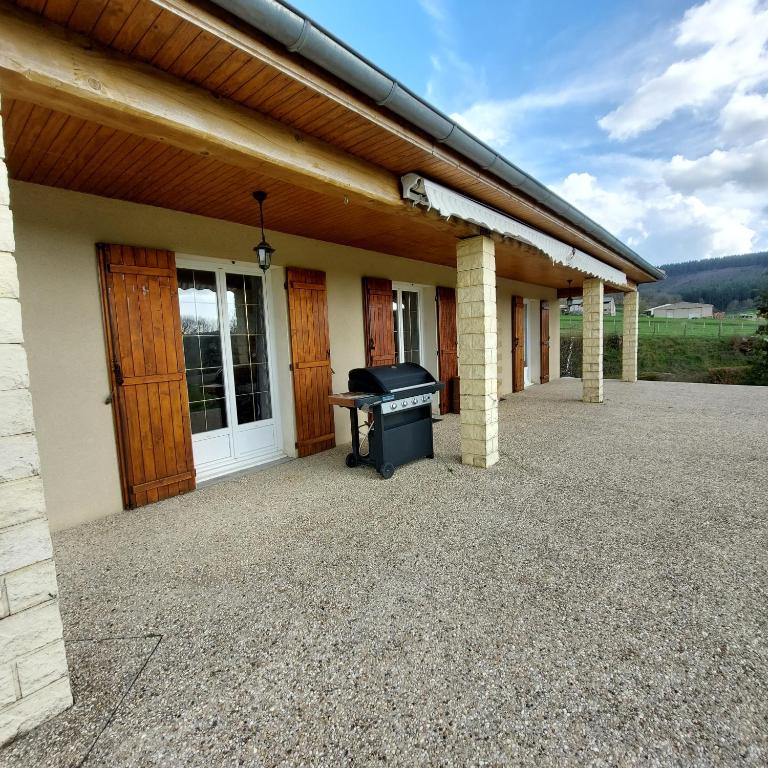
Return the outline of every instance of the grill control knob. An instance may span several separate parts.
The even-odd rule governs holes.
[[[394,410],[397,408],[397,404],[395,403],[391,403],[389,407],[390,407],[390,410]]]
[[[413,398],[412,400],[412,404],[415,405],[419,404],[418,403],[418,399],[417,398]]]

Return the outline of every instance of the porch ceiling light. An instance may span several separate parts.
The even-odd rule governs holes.
[[[572,295],[571,290],[572,279],[567,279],[568,287],[567,306],[570,308],[573,304],[573,299]]]
[[[258,263],[259,267],[265,272],[268,270],[271,264],[271,257],[275,251],[265,239],[264,228],[263,205],[264,201],[267,197],[267,193],[263,191],[257,191],[253,193],[254,199],[258,202],[260,214],[261,242],[253,249],[257,255]]]

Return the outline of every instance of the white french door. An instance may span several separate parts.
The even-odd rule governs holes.
[[[392,283],[393,301],[393,323],[395,342],[396,362],[410,362],[422,364],[423,355],[422,351],[421,288],[412,284]]]
[[[523,315],[524,357],[524,386],[531,385],[530,368],[530,324],[531,305],[528,299],[524,299]]]
[[[278,440],[279,433],[272,389],[272,347],[269,324],[268,295],[263,276],[253,265],[177,256],[177,274],[194,458],[198,482],[271,460],[281,455]]]

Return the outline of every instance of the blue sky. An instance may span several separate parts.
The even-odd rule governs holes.
[[[615,233],[653,264],[768,249],[768,0],[710,0],[698,3],[673,0],[593,0],[577,3],[566,0],[387,0],[294,0],[294,5]]]

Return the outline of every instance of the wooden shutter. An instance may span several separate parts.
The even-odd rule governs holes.
[[[440,413],[459,412],[453,408],[455,400],[452,390],[452,380],[458,376],[456,299],[455,289],[450,287],[437,287],[436,292],[438,339],[438,352],[439,378],[446,386],[440,397]]]
[[[394,335],[392,282],[387,279],[364,277],[363,281],[364,315],[366,350],[366,366],[393,365],[396,361],[396,353]]]
[[[300,458],[335,447],[335,429],[332,406],[328,403],[328,397],[332,392],[326,277],[324,272],[292,268],[288,268],[286,285],[288,293],[288,300],[297,440],[296,447]]]
[[[111,381],[112,401],[115,419],[124,503],[132,508],[195,489],[195,477],[174,252],[126,246],[99,244],[102,293]]]
[[[549,383],[549,364],[550,342],[550,316],[549,303],[546,301],[541,301],[540,306],[540,383]]]
[[[524,390],[524,355],[525,351],[524,332],[524,302],[522,297],[518,296],[512,296],[512,345],[513,392],[518,392]]]

